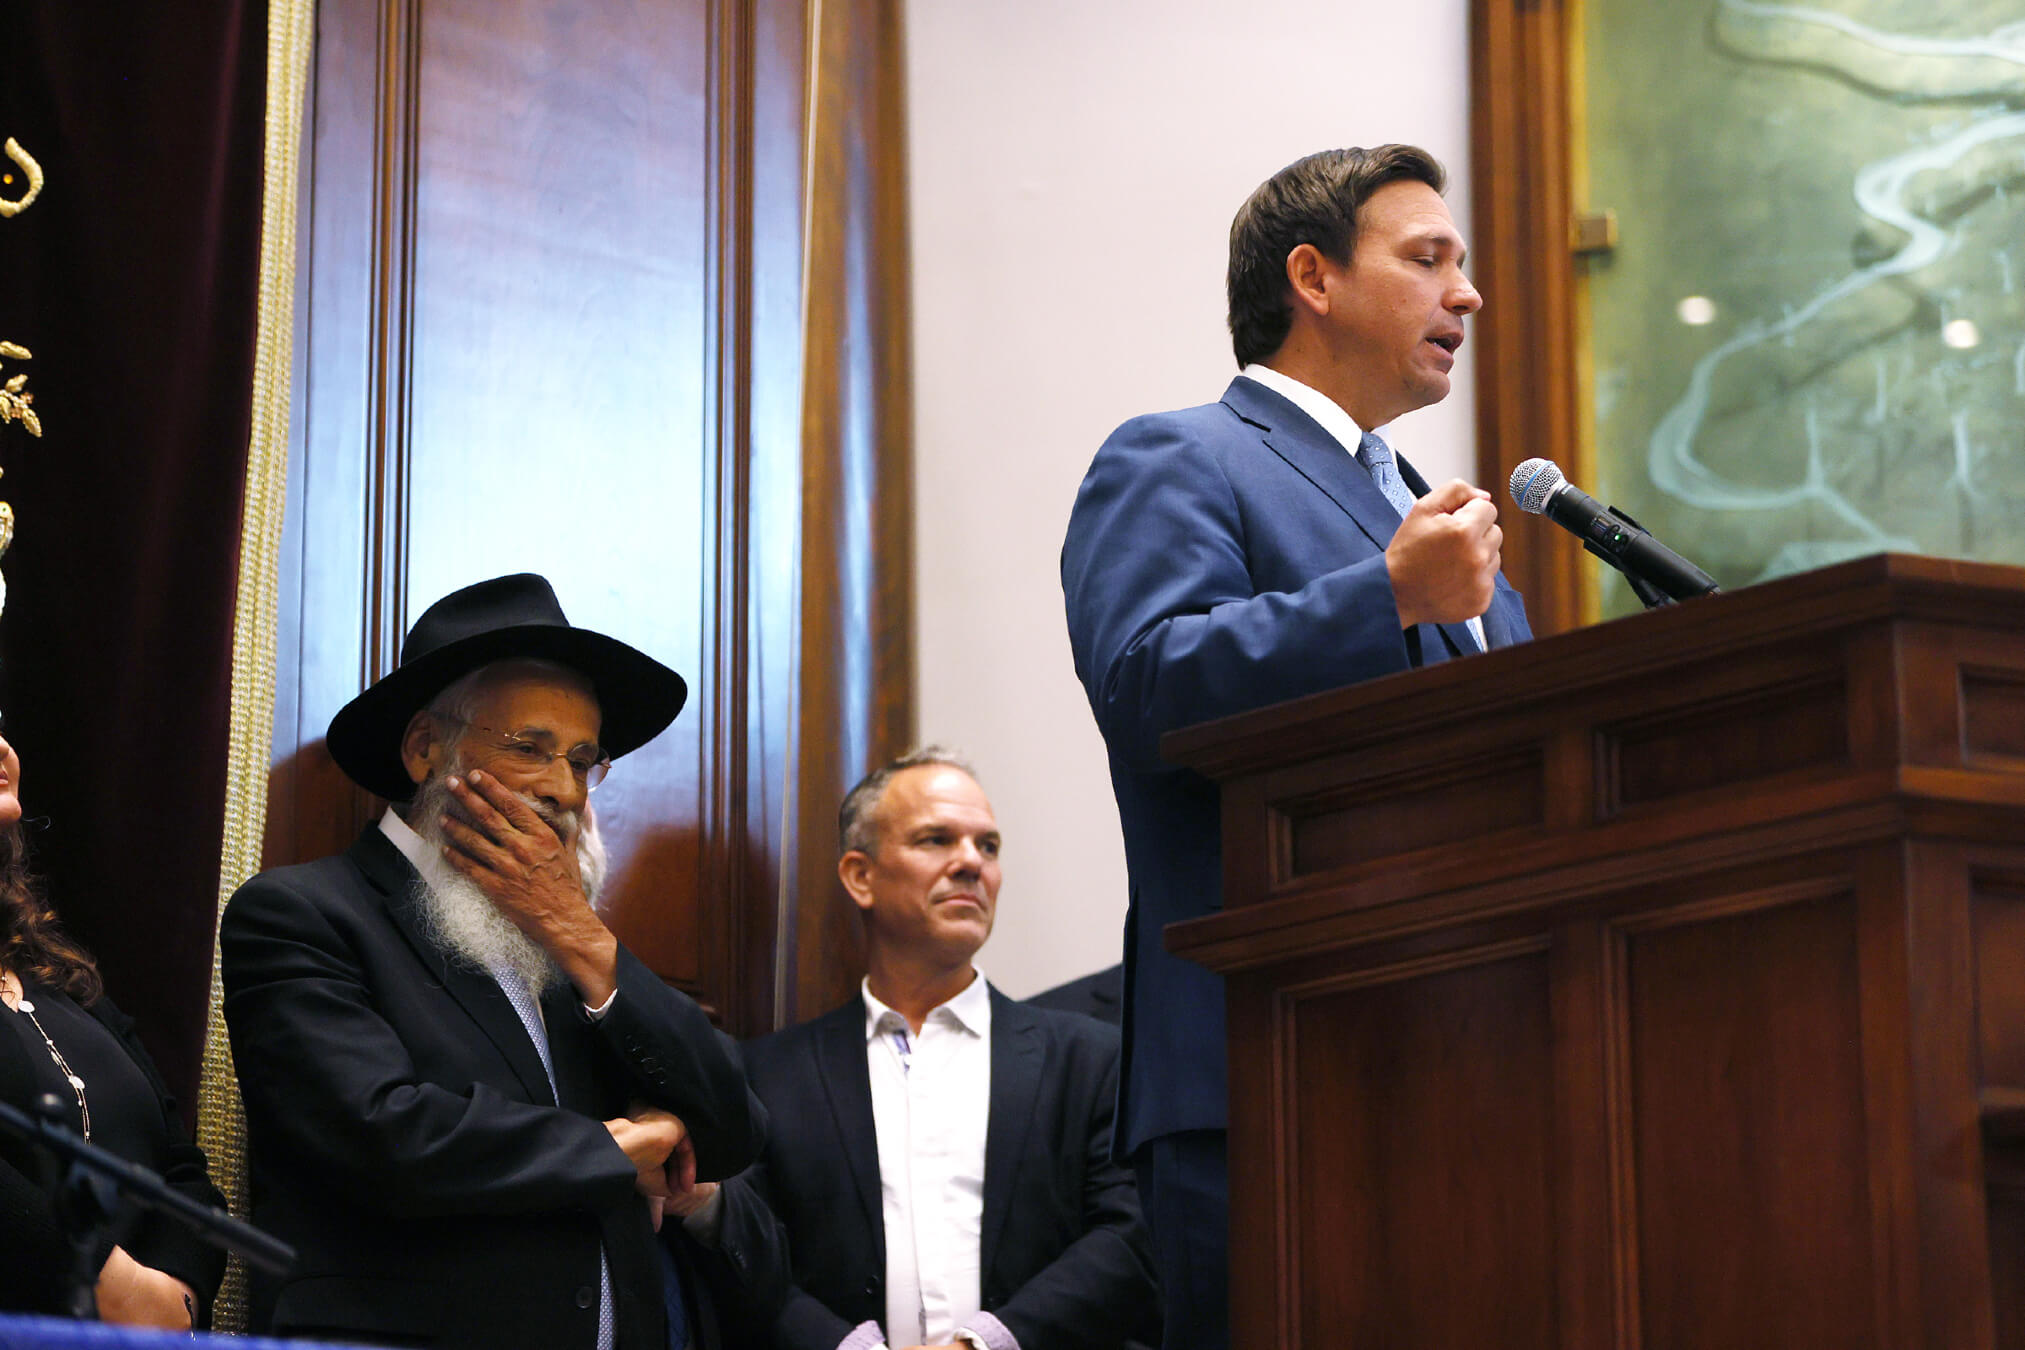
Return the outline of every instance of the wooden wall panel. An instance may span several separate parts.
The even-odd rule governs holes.
[[[651,968],[693,990],[701,989],[696,908],[666,901],[696,894],[701,733],[723,691],[708,678],[700,608],[711,577],[703,520],[715,466],[704,413],[703,296],[707,261],[708,23],[701,3],[555,6],[542,0],[428,0],[420,35],[411,374],[403,610],[411,616],[457,586],[510,571],[536,570],[553,582],[571,618],[651,652],[692,680],[692,706],[658,739],[618,764],[593,804],[613,846],[612,921]]]
[[[520,569],[548,575],[572,620],[632,642],[685,674],[691,700],[671,730],[621,762],[593,801],[614,858],[607,911],[617,932],[657,973],[710,1002],[739,1033],[765,1030],[799,1009],[794,980],[847,981],[850,956],[822,946],[784,968],[773,940],[811,888],[794,855],[802,755],[815,754],[852,777],[896,736],[865,727],[912,726],[907,664],[876,656],[907,630],[909,566],[880,547],[907,530],[905,494],[847,497],[869,525],[841,535],[805,508],[804,483],[848,462],[850,485],[908,472],[904,441],[860,434],[853,410],[887,403],[904,348],[905,287],[876,270],[892,208],[863,188],[892,156],[857,138],[898,132],[885,121],[837,120],[842,171],[811,200],[805,166],[810,69],[805,7],[775,0],[323,0],[315,69],[313,139],[305,177],[305,311],[287,556],[269,863],[322,855],[346,846],[379,805],[342,780],[320,742],[334,709],[393,666],[408,622],[438,596],[474,580]],[[803,391],[823,346],[804,317],[804,220],[813,215],[874,250],[837,258],[849,325],[898,335],[879,359],[830,360]],[[817,629],[832,657],[812,667],[864,675],[804,692],[804,631]],[[816,540],[815,576],[849,576],[894,599],[870,609],[851,587],[806,585],[803,538]],[[885,78],[817,64],[852,112]],[[848,455],[804,437],[805,424],[845,426]],[[844,47],[827,61],[876,60],[881,53]]]

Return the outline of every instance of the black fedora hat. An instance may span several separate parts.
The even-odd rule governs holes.
[[[675,671],[621,641],[568,623],[549,583],[539,575],[523,573],[480,582],[455,591],[432,604],[413,624],[404,643],[398,667],[337,711],[327,731],[327,745],[335,761],[353,781],[390,800],[405,800],[415,790],[400,757],[400,741],[411,718],[452,682],[490,662],[519,658],[550,660],[580,673],[593,685],[602,713],[600,744],[614,759],[646,743],[672,722],[686,701],[686,683]]]

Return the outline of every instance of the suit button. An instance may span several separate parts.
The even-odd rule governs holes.
[[[581,1286],[576,1293],[576,1306],[581,1309],[588,1309],[593,1306],[596,1298],[596,1291],[589,1286]]]

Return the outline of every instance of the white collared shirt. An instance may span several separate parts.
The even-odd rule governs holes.
[[[945,1343],[981,1309],[981,1236],[984,1169],[990,1098],[990,1002],[986,980],[979,972],[962,992],[930,1012],[916,1037],[903,1017],[862,986],[869,1074],[880,1169],[886,1256],[886,1345],[895,1347]]]
[[[1255,361],[1243,367],[1240,374],[1283,396],[1311,418],[1354,459],[1365,432],[1333,399],[1296,379]],[[1480,618],[1472,617],[1466,623],[1480,650],[1489,650]],[[1396,456],[1398,448],[1389,437],[1383,437],[1383,428],[1373,428],[1393,447]]]

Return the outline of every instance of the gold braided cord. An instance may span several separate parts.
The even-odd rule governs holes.
[[[260,276],[251,422],[234,624],[228,773],[219,894],[220,916],[229,895],[259,868],[265,822],[275,694],[274,655],[287,462],[292,354],[298,153],[314,33],[314,0],[269,0]],[[198,1116],[198,1140],[234,1214],[244,1218],[248,1207],[242,1107],[222,1012],[216,936]],[[235,1256],[212,1313],[217,1330],[244,1332],[247,1318],[245,1271]]]

